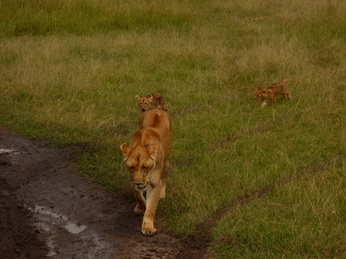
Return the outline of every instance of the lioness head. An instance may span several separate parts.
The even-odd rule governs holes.
[[[153,96],[149,95],[150,96],[142,96],[136,95],[135,97],[138,105],[141,111],[144,112],[150,110],[154,108],[153,100]]]
[[[146,188],[149,182],[149,176],[150,172],[154,169],[156,164],[155,161],[157,154],[157,145],[143,145],[139,144],[133,147],[131,147],[124,143],[120,147],[123,153],[125,162],[130,176],[131,182],[136,189],[142,189],[142,190]]]

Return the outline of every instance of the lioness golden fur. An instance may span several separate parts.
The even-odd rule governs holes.
[[[160,199],[165,197],[166,181],[170,165],[170,160],[172,144],[172,125],[170,117],[167,112],[159,109],[153,109],[144,113],[141,122],[140,129],[134,135],[130,145],[125,144],[121,144],[120,149],[122,150],[133,188],[135,198],[137,203],[134,210],[135,214],[144,215],[141,231],[144,235],[152,236],[157,232],[154,226],[154,222],[157,205]],[[144,191],[147,194],[144,196]]]

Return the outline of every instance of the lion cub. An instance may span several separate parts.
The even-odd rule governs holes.
[[[271,84],[267,89],[263,89],[259,87],[257,87],[254,98],[258,100],[262,101],[262,107],[266,106],[269,103],[275,104],[276,102],[276,98],[278,95],[282,95],[285,99],[291,99],[290,92],[289,92],[285,83],[292,81],[300,82],[294,79],[286,79],[288,80],[283,80],[282,82]]]
[[[153,93],[147,96],[142,96],[136,95],[135,97],[137,101],[137,103],[141,111],[144,112],[151,110],[155,108],[162,109],[160,110],[168,111],[168,106],[164,104],[164,98],[161,94],[157,93]]]

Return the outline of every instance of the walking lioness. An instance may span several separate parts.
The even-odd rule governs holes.
[[[154,224],[155,212],[160,198],[165,198],[166,180],[170,165],[170,161],[172,142],[172,124],[168,113],[160,109],[153,109],[144,113],[141,122],[140,129],[134,134],[130,146],[124,143],[120,147],[124,155],[124,159],[129,173],[135,196],[137,203],[134,210],[135,214],[144,215],[141,231],[145,235],[154,235],[156,231]]]

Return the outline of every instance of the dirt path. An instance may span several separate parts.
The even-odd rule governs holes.
[[[68,165],[66,156],[60,152],[53,151],[41,143],[33,142],[21,136],[14,135],[0,128],[0,258],[98,258],[176,258],[182,243],[179,239],[163,229],[158,228],[158,234],[152,237],[146,237],[140,234],[141,217],[133,215],[133,204],[129,204],[120,197],[116,196],[81,178],[73,167]]]
[[[240,206],[245,206],[252,201],[272,193],[277,188],[293,181],[306,174],[321,172],[332,163],[339,163],[345,158],[344,153],[321,164],[299,170],[292,175],[288,175],[258,190],[233,200],[229,204],[215,212],[213,216],[200,225],[187,237],[183,240],[162,229],[158,228],[158,234],[152,237],[146,237],[140,234],[141,217],[133,215],[133,204],[129,204],[124,199],[106,191],[80,177],[74,168],[68,164],[68,158],[62,151],[58,152],[48,148],[44,145],[10,133],[0,128],[0,259],[25,258],[123,258],[212,258],[208,253],[208,244],[211,240],[211,231],[225,214]],[[221,241],[231,243],[232,240]]]

